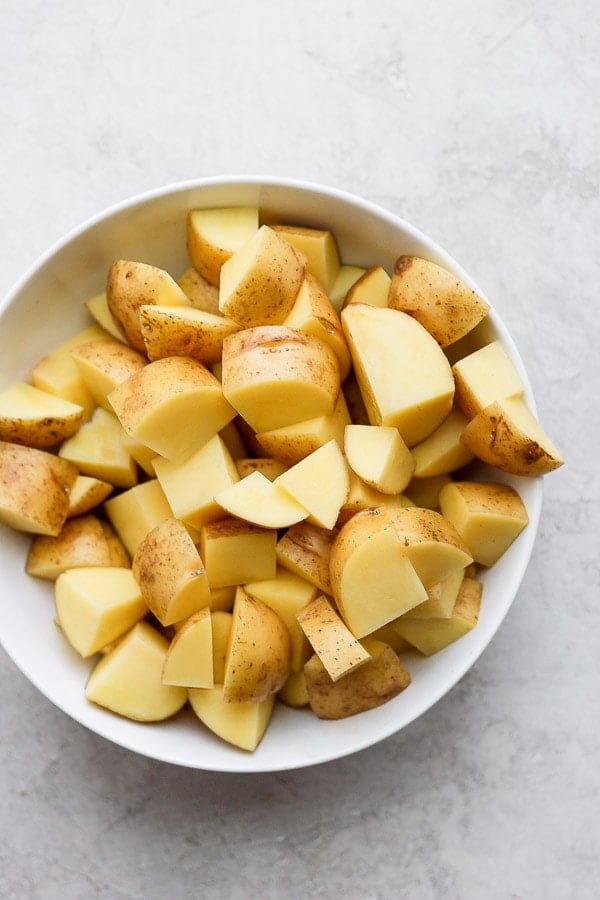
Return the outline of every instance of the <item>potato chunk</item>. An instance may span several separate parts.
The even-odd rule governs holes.
[[[356,667],[365,663],[369,658],[369,654],[349,630],[325,595],[320,595],[297,614],[297,619],[308,640],[321,661],[331,679],[335,681]]]
[[[77,467],[70,462],[46,451],[0,440],[0,519],[15,530],[39,534],[57,535],[61,530],[69,512],[69,494],[78,474]]]
[[[55,447],[77,431],[84,418],[84,408],[78,405],[26,383],[20,382],[10,386],[0,393],[0,439],[41,449]]]

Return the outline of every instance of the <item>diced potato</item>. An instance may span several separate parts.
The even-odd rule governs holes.
[[[259,702],[230,702],[223,697],[223,685],[216,685],[212,688],[204,689],[189,689],[188,694],[191,707],[202,723],[211,731],[227,742],[243,750],[252,751],[256,749],[264,735],[272,715],[275,701],[275,694],[268,696]]]
[[[527,510],[517,491],[509,485],[489,482],[462,481],[447,484],[440,493],[440,507],[443,515],[456,529],[468,547],[474,561],[489,567],[502,556],[528,523]]]
[[[446,474],[454,471],[466,465],[474,459],[474,453],[465,446],[461,439],[468,422],[467,418],[458,407],[454,406],[446,418],[436,430],[421,442],[412,448],[412,455],[414,462],[414,476],[420,478]]]
[[[148,360],[134,349],[117,340],[101,339],[80,344],[71,351],[72,357],[95,403],[112,413],[113,410],[107,399],[109,393],[132,374],[145,366]]]
[[[187,357],[169,357],[151,362],[110,392],[109,401],[126,432],[132,437],[173,462],[183,462],[235,417],[235,412],[223,395],[220,383],[201,363]]]
[[[350,288],[346,294],[345,305],[355,302],[381,307],[388,307],[388,297],[391,280],[390,276],[381,265],[374,265],[367,270]]]
[[[163,626],[172,624],[209,605],[210,591],[207,573],[202,559],[184,524],[174,517],[169,517],[154,527],[139,544],[132,561],[132,569],[149,609]]]
[[[101,566],[88,566],[81,568],[71,568],[59,574],[55,583],[54,592],[57,620],[63,633],[73,648],[84,658],[91,656],[124,634],[145,616],[148,610],[138,585],[129,568]]]
[[[244,328],[266,325],[280,325],[291,310],[306,272],[306,258],[292,247],[290,243],[264,224],[222,264],[220,271],[219,292],[219,309],[222,314],[232,319]]]
[[[219,286],[221,267],[228,258],[249,240],[259,227],[259,216],[257,207],[229,207],[223,208],[193,209],[187,215],[187,248],[194,267],[209,283]]]
[[[337,613],[325,595],[320,595],[297,614],[297,620],[332,681],[336,681],[350,671],[363,664],[370,658],[368,652],[353,635]]]
[[[192,266],[185,270],[177,280],[178,284],[182,289],[190,301],[193,307],[217,315],[219,314],[219,294],[218,287],[207,280]]]
[[[409,483],[415,467],[413,456],[396,428],[389,426],[350,424],[345,428],[344,449],[349,465],[358,476],[371,487],[384,494],[393,495],[401,493]]]
[[[77,467],[70,462],[46,451],[0,440],[0,520],[15,530],[38,534],[57,535],[63,526],[69,512],[69,494],[78,474]]]
[[[97,567],[113,565],[114,551],[107,538],[106,527],[107,523],[102,523],[93,513],[67,519],[58,536],[38,535],[32,540],[27,558],[25,567],[28,574],[36,577],[54,580],[67,569],[89,566]],[[124,548],[121,559],[126,559]]]
[[[210,688],[214,686],[213,663],[211,610],[207,607],[192,614],[171,640],[165,659],[162,672],[162,683],[195,688]]]
[[[411,619],[405,616],[394,623],[394,627],[400,635],[423,654],[429,656],[440,651],[473,629],[478,621],[483,589],[482,583],[472,578],[464,578],[450,618]]]
[[[277,693],[276,698],[288,706],[294,708],[302,708],[308,706],[309,701],[306,683],[306,678],[303,667],[299,670],[290,672],[289,676],[284,684]]]
[[[275,480],[274,486],[282,489],[308,511],[308,520],[313,524],[329,530],[335,526],[341,508],[347,498],[349,487],[348,467],[344,456],[336,440],[332,440],[287,470]]]
[[[459,569],[437,584],[433,585],[427,592],[427,600],[409,610],[403,617],[412,619],[435,618],[449,618],[452,614],[456,600],[467,571]]]
[[[287,239],[307,259],[307,270],[322,286],[326,292],[330,291],[334,284],[340,268],[339,254],[335,238],[329,230],[311,228],[285,224],[274,224],[269,227]]]
[[[351,358],[338,314],[321,284],[312,276],[308,272],[301,285],[291,310],[283,324],[319,338],[331,346],[337,356],[339,364],[341,382],[347,377],[351,364]]]
[[[158,480],[154,478],[119,493],[107,500],[104,505],[105,512],[129,553],[133,557],[139,545],[149,531],[161,522],[173,515],[171,508]]]
[[[94,477],[82,475],[78,475],[69,495],[69,506],[68,517],[83,515],[101,504],[114,491],[114,486],[110,483]]]
[[[364,638],[362,643],[369,654],[369,659],[362,665],[335,681],[331,679],[319,657],[315,653],[304,666],[306,689],[311,708],[316,715],[324,719],[341,719],[379,706],[396,696],[408,687],[411,682],[410,675],[392,648],[386,644],[373,638]]]
[[[271,529],[266,529],[233,517],[226,517],[217,521],[205,524],[201,529],[200,548],[211,588],[225,587],[259,579],[266,579],[274,577],[276,569],[276,552],[277,532]]]
[[[211,610],[212,638],[213,680],[214,684],[222,685],[225,677],[225,667],[229,642],[229,637],[233,621],[233,615],[231,611],[217,610]],[[233,609],[233,600],[230,608]]]
[[[88,700],[127,718],[139,721],[160,721],[171,717],[183,707],[187,699],[187,689],[180,686],[162,684],[162,673],[169,644],[168,640],[147,622],[140,621],[107,653],[103,655],[93,670],[86,685],[85,693]]]
[[[265,528],[275,529],[287,527],[308,517],[309,511],[288,493],[257,470],[242,479],[218,492],[214,498],[217,504],[229,514],[243,520]]]
[[[11,385],[0,393],[0,440],[11,442],[41,449],[48,449],[56,446],[76,432],[84,419],[84,411],[83,407],[24,382],[19,382]]]
[[[108,300],[105,290],[89,298],[85,303],[87,309],[91,316],[104,331],[111,337],[124,343],[127,343],[127,338],[121,325],[114,317],[108,306]]]
[[[269,457],[247,457],[245,458],[239,458],[235,460],[237,470],[240,478],[243,478],[255,471],[259,471],[263,475],[271,481],[273,481],[287,469],[287,465],[279,460]]]
[[[452,367],[456,388],[456,404],[463,412],[467,418],[471,419],[493,402],[510,397],[523,395],[524,387],[520,374],[500,340],[493,340],[455,362]]]
[[[342,308],[348,292],[354,283],[366,272],[365,268],[358,266],[346,264],[342,264],[339,269],[329,293],[330,298],[335,309],[339,312]]]
[[[291,572],[309,581],[326,594],[331,595],[331,584],[329,575],[331,547],[335,533],[314,525],[305,520],[288,528],[278,541],[276,549],[277,562]]]
[[[80,473],[108,482],[117,487],[130,488],[138,482],[137,466],[129,452],[129,440],[116,416],[98,406],[90,420],[82,425],[78,432],[63,443],[59,450],[59,456],[76,465]]]
[[[340,390],[332,413],[257,434],[256,439],[259,443],[261,452],[266,452],[288,466],[293,465],[333,439],[343,448],[345,426],[351,422],[344,394]]]
[[[406,444],[411,447],[420,442],[439,426],[451,409],[454,393],[454,381],[449,363],[439,345],[426,329],[410,315],[394,309],[375,307],[364,304],[352,303],[345,307],[341,315],[343,327],[350,347],[355,373],[371,424],[397,427]]]
[[[439,493],[442,487],[453,479],[447,473],[442,475],[423,477],[413,477],[405,489],[404,493],[416,506],[430,509],[439,510]]]
[[[472,330],[486,315],[489,310],[489,304],[449,271],[430,260],[414,256],[402,255],[395,261],[388,299],[388,305],[414,316],[443,347],[450,345]]]
[[[140,307],[140,322],[148,358],[152,361],[171,356],[187,356],[209,367],[220,361],[224,338],[240,329],[239,325],[227,317],[191,307],[144,305]]]
[[[378,507],[401,507],[415,505],[405,493],[385,494],[370,486],[350,469],[349,488],[348,497],[342,507],[335,527],[340,528],[354,515],[366,509]]]

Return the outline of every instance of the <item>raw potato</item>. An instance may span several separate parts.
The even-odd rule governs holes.
[[[162,683],[195,688],[210,688],[214,686],[212,629],[211,610],[206,607],[199,610],[188,618],[172,639],[166,654],[162,672]]]
[[[461,439],[468,422],[467,417],[455,405],[446,418],[436,430],[423,441],[412,448],[412,455],[414,462],[414,476],[420,478],[446,474],[454,471],[466,465],[474,459],[474,453],[465,446]]]
[[[512,397],[492,403],[475,416],[466,427],[461,438],[463,446],[481,460],[509,474],[533,477],[546,474],[563,465],[564,459],[559,451],[542,428],[522,397]]]
[[[483,587],[482,583],[469,577],[464,578],[450,617],[441,618],[412,619],[404,617],[395,622],[393,626],[400,636],[426,656],[430,656],[440,651],[473,629],[477,624],[481,604]]]
[[[90,511],[101,504],[113,491],[113,485],[108,482],[102,480],[94,477],[83,475],[78,475],[69,495],[69,507],[68,516],[72,517],[84,514]]]
[[[221,384],[201,363],[187,357],[167,357],[150,363],[113,390],[109,396],[109,401],[127,434],[173,462],[183,462],[235,417],[235,412],[223,395]]]
[[[335,610],[325,595],[320,595],[297,614],[297,620],[332,681],[336,681],[350,671],[366,662],[369,658],[369,654],[350,631]]]
[[[193,209],[187,215],[187,246],[189,255],[194,267],[202,277],[215,286],[219,285],[221,268],[228,258],[250,239],[259,227],[259,215],[257,207],[229,207],[223,208]]]
[[[340,390],[339,360],[331,347],[316,337],[299,332],[286,326],[275,325],[249,328],[228,336],[223,342],[222,383],[224,396],[255,432],[260,433],[332,413]]]
[[[148,358],[152,361],[169,356],[187,356],[209,367],[221,361],[223,341],[228,335],[240,330],[240,326],[232,320],[226,317],[195,308],[166,306],[145,305],[140,308],[140,323]]]
[[[292,671],[284,684],[277,694],[277,699],[290,707],[299,709],[308,706],[309,701],[304,670],[303,668],[298,671]]]
[[[204,525],[201,530],[200,549],[211,588],[232,586],[259,579],[266,579],[274,577],[276,569],[276,550],[277,532],[271,529],[266,529],[233,517],[226,517]]]
[[[350,289],[366,272],[365,268],[353,265],[342,264],[339,269],[329,294],[332,303],[336,311],[340,312],[346,299],[347,294]]]
[[[88,700],[127,718],[145,722],[160,721],[175,715],[184,705],[187,699],[187,690],[179,686],[163,685],[162,672],[169,645],[168,640],[147,622],[141,621],[136,624],[111,650],[102,657],[93,670],[86,685],[85,693]]]
[[[306,258],[292,247],[290,243],[264,224],[223,264],[220,271],[219,294],[219,309],[222,314],[232,319],[244,328],[262,325],[275,325],[283,323],[292,308],[306,272]]]
[[[165,495],[158,480],[154,478],[119,493],[107,500],[104,505],[104,510],[131,557],[134,555],[139,545],[146,535],[158,524],[168,518],[173,514]]]
[[[340,369],[340,380],[344,381],[350,370],[351,358],[338,314],[321,284],[312,276],[308,272],[301,285],[290,313],[284,320],[285,325],[316,337],[329,344],[336,354]]]
[[[470,420],[492,403],[510,397],[523,396],[524,386],[518,370],[501,342],[494,340],[464,356],[452,365],[456,389],[455,396],[456,404]]]
[[[189,689],[188,694],[191,707],[202,723],[213,733],[234,746],[250,752],[256,749],[264,735],[272,715],[276,696],[272,694],[258,702],[232,702],[225,699],[222,685],[218,684],[212,688],[204,689]]]
[[[145,346],[140,325],[139,310],[142,305],[147,304],[186,306],[191,305],[190,300],[169,273],[155,266],[138,261],[118,260],[113,263],[108,273],[106,292],[108,308],[116,321],[122,328],[130,345],[141,354],[145,353]]]
[[[224,699],[229,702],[240,703],[244,702],[257,703],[276,693],[288,678],[291,662],[291,641],[289,633],[281,618],[267,605],[249,595],[242,587],[238,585],[233,610],[233,618],[227,652],[223,690]]]
[[[156,525],[147,535],[138,546],[132,561],[132,570],[149,608],[163,626],[170,625],[190,615],[209,604],[210,591],[207,573],[199,553],[184,524],[173,516]]]
[[[71,354],[77,368],[96,404],[109,411],[113,411],[107,399],[108,394],[131,375],[145,366],[148,361],[142,354],[117,340],[102,339],[81,344],[72,350]]]
[[[7,442],[0,441],[0,520],[15,530],[37,534],[56,535],[61,531],[69,511],[69,494],[78,474],[77,468],[70,462],[46,451]]]
[[[401,493],[407,486],[412,476],[415,466],[411,453],[396,428],[387,426],[375,426],[351,424],[345,428],[344,449],[349,465],[358,476],[371,487],[384,494],[392,495]]]
[[[28,574],[36,577],[54,580],[67,569],[88,566],[97,567],[114,565],[114,550],[108,539],[106,531],[109,523],[102,523],[98,517],[92,513],[67,519],[58,536],[38,535],[32,540],[27,558],[25,567]],[[129,564],[125,550],[119,542],[122,549],[120,558],[123,565]]]
[[[288,527],[308,517],[309,511],[288,493],[257,470],[249,475],[217,493],[214,498],[217,504],[229,514],[243,520],[265,528],[275,529]]]
[[[391,280],[389,275],[381,265],[374,265],[367,270],[350,288],[346,294],[345,305],[355,302],[366,304],[379,307],[384,307],[388,306],[388,297]]]
[[[467,572],[467,568],[458,570],[428,590],[426,600],[403,615],[403,619],[447,618],[451,616],[459,592]]]
[[[331,595],[331,585],[329,572],[331,548],[336,532],[325,530],[305,520],[288,528],[278,542],[276,549],[277,562],[293,573],[302,577],[313,584],[326,594]]]
[[[233,621],[233,616],[231,611],[219,610],[211,610],[212,638],[213,680],[215,685],[222,685],[225,677],[225,665],[230,634]],[[233,599],[230,607],[233,608]]]
[[[418,443],[438,427],[451,410],[454,392],[454,381],[449,363],[439,345],[423,326],[408,314],[394,309],[374,307],[364,304],[352,303],[345,307],[341,315],[343,327],[350,347],[355,373],[371,425],[396,426],[409,448]]]
[[[93,655],[122,636],[146,615],[148,609],[129,567],[87,566],[83,568],[72,567],[59,575],[55,583],[54,592],[57,621],[63,633],[73,648],[84,658]]]
[[[373,638],[365,638],[362,642],[370,657],[364,664],[348,673],[335,682],[331,679],[319,657],[315,653],[307,662],[304,667],[306,690],[311,708],[318,717],[325,719],[341,719],[380,706],[399,694],[411,684],[411,676],[392,648],[388,645]]]
[[[82,425],[79,431],[61,445],[58,455],[76,465],[80,473],[105,481],[119,488],[130,488],[138,482],[137,466],[130,453],[130,440],[116,416],[101,407],[97,407],[90,420]]]
[[[215,315],[219,315],[219,307],[218,302],[219,294],[218,287],[210,282],[205,278],[191,265],[178,279],[177,282],[188,298],[194,308],[206,311]]]
[[[290,468],[275,480],[274,487],[282,489],[308,511],[308,522],[329,530],[335,526],[340,510],[347,498],[349,489],[348,465],[336,440],[332,440]]]
[[[440,508],[447,521],[452,523],[469,548],[475,562],[488,566],[493,565],[504,553],[528,523],[527,510],[516,490],[508,485],[489,482],[463,482],[451,482],[440,491]]]
[[[253,472],[258,471],[272,482],[288,468],[286,464],[279,460],[269,457],[244,457],[235,459],[236,466],[240,479],[245,477]]]
[[[84,409],[80,406],[21,381],[10,386],[0,393],[0,440],[16,443],[40,449],[45,449],[55,447],[78,430],[84,418]]]
[[[336,440],[340,447],[343,447],[345,426],[351,421],[344,393],[340,390],[332,413],[257,434],[256,438],[261,450],[289,466],[293,465],[331,440]]]
[[[127,344],[127,337],[121,325],[114,317],[108,306],[108,301],[106,291],[102,291],[88,299],[85,303],[86,308],[92,317],[106,334],[115,339]]]
[[[350,469],[350,485],[347,500],[342,506],[335,527],[340,528],[355,514],[366,509],[378,507],[401,507],[415,505],[404,493],[390,494],[385,494],[370,486]]]
[[[452,480],[450,475],[446,473],[438,476],[416,477],[412,478],[404,493],[414,505],[425,508],[439,510],[439,493],[442,487]]]
[[[328,294],[334,284],[340,268],[339,254],[336,241],[332,233],[328,230],[308,228],[300,226],[282,224],[269,226],[275,231],[290,242],[307,260],[307,270],[322,286]]]
[[[402,255],[395,262],[388,298],[388,305],[414,316],[443,347],[450,345],[471,331],[485,316],[489,310],[489,304],[447,270],[429,260],[412,256]]]

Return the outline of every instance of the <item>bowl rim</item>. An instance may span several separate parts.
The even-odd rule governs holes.
[[[263,764],[256,750],[252,755],[236,749],[235,756],[227,754],[227,763],[209,763],[201,759],[183,762],[153,750],[152,746],[141,748],[140,742],[123,736],[115,737],[111,719],[92,722],[77,714],[63,698],[57,696],[31,669],[13,646],[7,646],[0,626],[0,644],[10,659],[35,687],[56,707],[90,731],[121,747],[155,760],[205,771],[253,774],[301,769],[340,759],[373,746],[400,732],[430,710],[445,696],[451,692],[485,650],[509,612],[525,575],[537,536],[543,503],[543,477],[527,480],[536,486],[528,506],[529,524],[519,537],[522,561],[517,578],[513,576],[510,589],[511,598],[498,621],[491,624],[473,652],[463,654],[451,675],[428,694],[427,702],[398,724],[393,719],[373,737],[368,729],[341,750],[334,742],[330,752],[302,762],[283,759],[275,765],[268,760]],[[267,186],[322,195],[370,213],[380,220],[411,235],[419,242],[432,248],[438,258],[490,303],[490,312],[494,325],[523,378],[526,396],[534,412],[536,408],[530,380],[517,346],[494,305],[462,266],[430,236],[401,216],[372,201],[346,190],[318,182],[288,177],[244,174],[207,176],[169,183],[137,193],[111,204],[72,227],[39,255],[0,300],[0,319],[30,281],[49,261],[74,240],[99,224],[124,212],[168,196],[215,186]]]

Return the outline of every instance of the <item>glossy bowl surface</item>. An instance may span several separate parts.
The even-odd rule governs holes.
[[[224,772],[259,772],[295,769],[339,758],[376,744],[416,720],[449,691],[481,655],[505,617],[517,593],[534,545],[542,504],[542,479],[520,479],[502,475],[501,480],[516,486],[528,510],[530,523],[497,564],[484,574],[484,599],[479,623],[473,631],[430,659],[411,657],[409,665],[413,681],[407,691],[379,708],[336,722],[321,721],[308,711],[291,710],[279,704],[261,745],[252,754],[233,748],[211,734],[188,712],[161,724],[137,724],[87,703],[83,688],[92,663],[82,661],[68,646],[55,625],[51,584],[25,575],[24,563],[30,538],[0,525],[0,643],[21,671],[52,703],[96,734],[144,756],[187,767]],[[185,237],[185,220],[188,209],[203,206],[258,205],[267,219],[329,228],[335,233],[343,262],[366,266],[379,263],[389,270],[400,253],[424,256],[441,263],[483,294],[468,274],[442,248],[403,219],[365,200],[330,187],[280,178],[218,177],[164,187],[118,204],[81,225],[45,253],[0,304],[0,389],[26,377],[29,368],[45,353],[90,323],[83,301],[104,289],[107,270],[114,258],[126,258],[153,263],[177,277],[189,265]],[[535,409],[530,383],[516,345],[491,304],[489,337],[499,337],[517,365],[526,386],[527,399]]]

